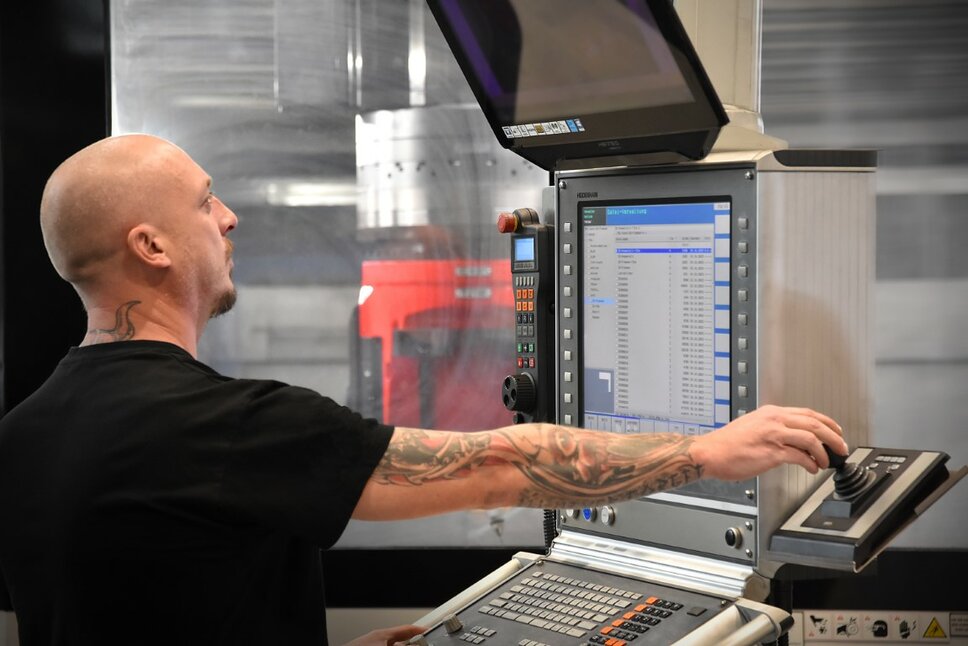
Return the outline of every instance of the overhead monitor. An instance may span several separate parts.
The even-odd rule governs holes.
[[[429,5],[500,143],[545,169],[560,168],[563,161],[654,154],[694,160],[707,155],[727,117],[670,2],[658,0],[429,0]]]

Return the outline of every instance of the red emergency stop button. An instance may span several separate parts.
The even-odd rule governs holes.
[[[519,223],[518,216],[512,213],[503,212],[499,214],[497,226],[500,233],[510,233],[517,230]]]

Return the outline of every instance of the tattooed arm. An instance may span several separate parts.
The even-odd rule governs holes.
[[[622,435],[547,424],[528,424],[475,433],[459,433],[397,427],[385,455],[373,473],[353,516],[369,520],[408,518],[459,510],[514,506],[549,508],[594,506],[675,488],[704,477],[737,480],[747,479],[782,463],[799,464],[813,473],[828,462],[820,441],[826,442],[843,454],[847,451],[838,426],[830,418],[810,410],[765,406],[714,432],[698,437],[669,434]]]

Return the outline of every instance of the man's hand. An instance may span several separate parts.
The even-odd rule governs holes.
[[[738,481],[751,478],[783,463],[798,464],[811,473],[816,473],[830,464],[822,444],[826,444],[836,453],[845,455],[849,452],[840,427],[833,419],[810,409],[765,405],[733,421],[726,426],[698,438],[689,450],[696,462],[702,465],[704,476],[729,481]]]
[[[374,630],[345,644],[344,646],[397,646],[397,644],[402,644],[407,640],[414,636],[424,632],[426,628],[414,625],[403,625],[395,627]]]

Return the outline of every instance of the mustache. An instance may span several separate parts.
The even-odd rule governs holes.
[[[234,245],[230,239],[226,238],[225,241],[226,250],[225,251],[225,259],[227,263],[231,259],[234,249]]]

